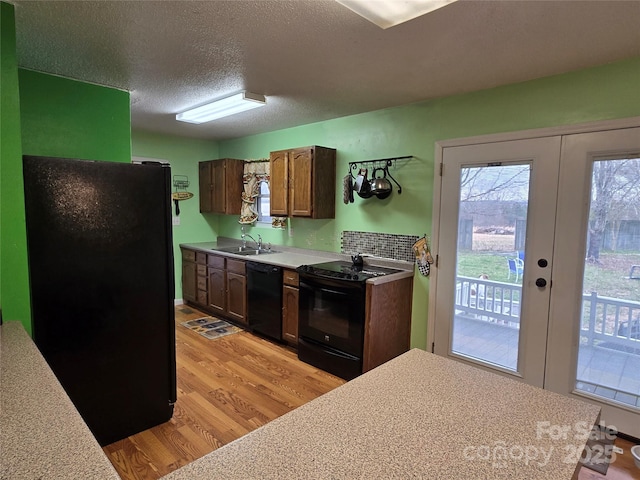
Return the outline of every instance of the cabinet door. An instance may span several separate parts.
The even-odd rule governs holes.
[[[200,210],[201,213],[207,213],[211,212],[211,190],[212,186],[211,177],[211,164],[210,160],[205,162],[199,162],[199,188]]]
[[[223,313],[225,312],[226,301],[225,288],[225,270],[214,268],[208,268],[209,284],[208,283],[209,295],[209,307],[216,311]]]
[[[226,214],[226,190],[225,167],[225,160],[210,161],[211,167],[211,180],[212,184],[211,197],[211,212],[213,213]]]
[[[241,322],[246,323],[246,276],[231,272],[227,272],[227,312],[229,317]]]
[[[288,191],[289,187],[288,182],[288,151],[279,151],[270,153],[270,214],[273,216],[284,216],[288,215]]]
[[[293,216],[312,216],[312,178],[313,150],[308,148],[293,150],[290,155],[289,165],[290,171],[289,185],[290,205],[289,213]]]
[[[299,289],[288,285],[283,285],[283,339],[293,345],[297,345],[298,335],[298,311]]]
[[[183,260],[182,271],[182,296],[184,301],[196,302],[196,264],[191,262],[187,262]]]

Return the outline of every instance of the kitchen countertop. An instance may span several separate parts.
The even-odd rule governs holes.
[[[187,248],[248,261],[271,264],[285,268],[294,269],[302,265],[309,265],[338,260],[345,261],[351,261],[350,255],[343,254],[275,245],[271,247],[279,253],[272,253],[248,256],[219,251],[215,249],[242,245],[239,240],[220,237],[217,242],[184,243],[179,246]],[[367,283],[380,284],[401,279],[407,277],[413,276],[414,269],[413,264],[408,262],[364,256],[365,265],[374,265],[401,270],[401,272],[384,276],[367,279]]]
[[[414,349],[252,432],[245,436],[164,477],[168,480],[332,478],[341,479],[407,478],[462,479],[468,478],[570,480],[576,470],[578,454],[582,452],[589,429],[598,419],[601,408],[419,350]],[[559,429],[567,429],[567,436],[557,435]]]
[[[0,479],[60,479],[107,480],[120,478],[37,348],[20,323],[11,320],[0,327]]]
[[[586,440],[576,434],[586,434],[599,417],[601,408],[413,348],[406,353],[164,477],[169,480],[329,478],[334,479],[417,478],[444,479],[482,478],[501,479],[571,479]],[[32,341],[18,322],[8,322],[0,327],[0,478],[118,480],[118,475]],[[567,437],[557,434],[567,429]]]

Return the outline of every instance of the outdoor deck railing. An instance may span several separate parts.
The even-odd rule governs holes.
[[[590,345],[601,346],[622,346],[640,351],[640,302],[628,301],[600,296],[595,292],[583,295],[583,316],[581,326],[581,335]],[[459,276],[456,280],[455,313],[469,318],[503,324],[513,328],[519,328],[520,318],[520,301],[523,288],[517,284],[493,281],[487,279]]]
[[[640,349],[640,302],[628,301],[608,297],[598,296],[597,291],[583,295],[583,315],[581,329],[581,336],[586,338],[589,345],[593,345],[595,340],[599,344],[606,342],[631,348]]]
[[[456,294],[455,303],[456,313],[470,316],[482,320],[500,322],[515,327],[519,327],[521,289],[520,285],[503,282],[492,281],[487,279],[458,276],[456,283]]]

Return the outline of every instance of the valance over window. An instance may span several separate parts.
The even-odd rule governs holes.
[[[260,194],[260,183],[263,181],[269,182],[269,178],[270,166],[269,161],[248,161],[244,166],[243,185],[241,215],[239,221],[242,224],[253,224],[258,218],[257,199]]]

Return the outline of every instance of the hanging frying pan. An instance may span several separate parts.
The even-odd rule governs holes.
[[[187,200],[193,197],[194,195],[193,193],[185,191],[180,191],[172,193],[172,198],[174,202],[175,206],[175,210],[176,216],[179,216],[180,212],[179,205],[179,201]]]

